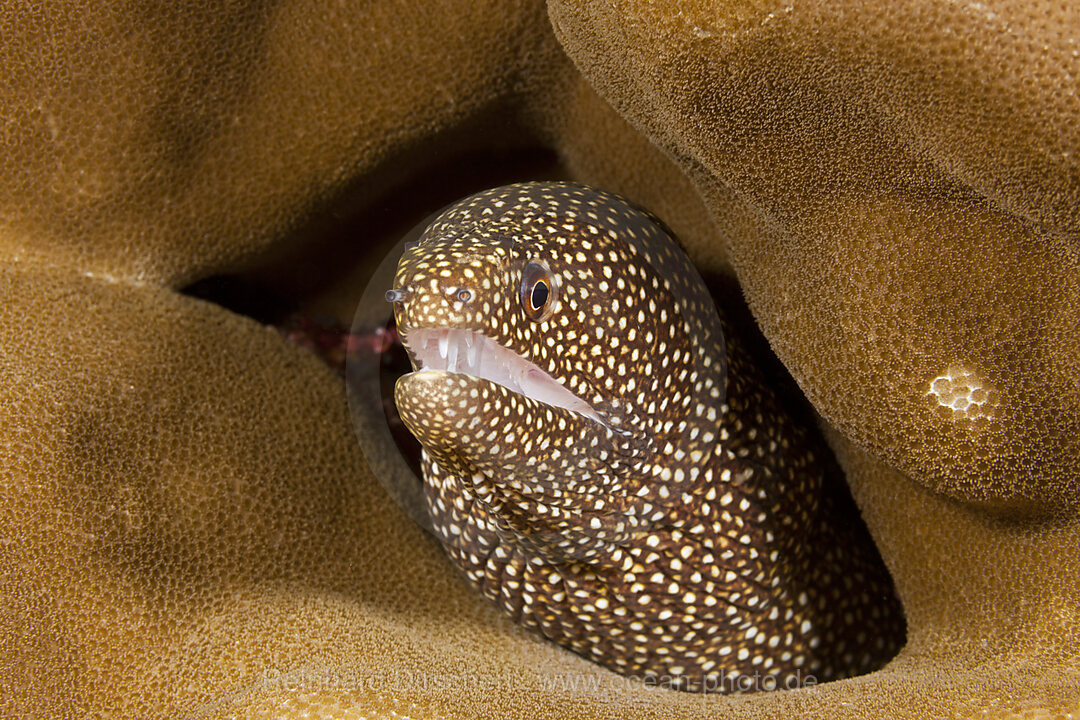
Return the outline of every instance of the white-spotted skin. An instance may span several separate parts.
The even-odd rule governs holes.
[[[824,465],[821,448],[786,416],[737,342],[727,341],[707,290],[659,221],[619,196],[569,183],[524,183],[478,193],[445,211],[402,257],[395,282],[397,324],[405,345],[416,328],[458,328],[481,333],[529,360],[593,407],[601,421],[526,397],[496,383],[466,374],[426,370],[400,378],[394,395],[401,417],[423,446],[426,492],[434,526],[449,555],[474,585],[523,625],[618,672],[689,690],[745,690],[739,676],[773,676],[781,688],[811,678],[820,681],[869,671],[893,655],[903,638],[903,624],[886,575],[867,537],[852,529],[822,490]],[[554,306],[537,322],[525,313],[519,291],[525,265],[541,261],[552,273]]]

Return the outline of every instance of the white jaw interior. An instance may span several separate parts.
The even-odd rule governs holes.
[[[490,381],[545,404],[567,409],[602,423],[600,418],[590,405],[581,399],[539,367],[518,354],[479,333],[457,328],[420,328],[408,331],[407,344],[419,366],[419,370],[439,370],[470,375]]]

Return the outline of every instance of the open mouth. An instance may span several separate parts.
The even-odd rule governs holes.
[[[416,328],[403,335],[403,340],[410,351],[419,371],[436,370],[469,375],[492,382],[544,404],[569,410],[604,424],[594,409],[545,371],[524,357],[477,332],[454,328]]]

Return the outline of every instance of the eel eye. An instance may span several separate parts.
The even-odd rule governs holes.
[[[465,303],[470,302],[473,297],[473,292],[467,289],[462,289],[457,292],[456,296],[459,301]]]
[[[536,262],[531,262],[526,265],[523,274],[521,288],[521,302],[527,316],[530,320],[539,321],[543,319],[554,304],[555,295],[553,282],[549,270],[543,265]]]

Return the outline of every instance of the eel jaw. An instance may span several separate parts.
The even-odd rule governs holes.
[[[593,408],[541,368],[512,350],[479,333],[459,328],[414,328],[403,334],[402,339],[410,353],[418,371],[437,370],[473,376],[501,385],[514,392],[551,406],[560,407],[582,415],[602,425],[607,425]]]

